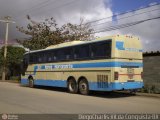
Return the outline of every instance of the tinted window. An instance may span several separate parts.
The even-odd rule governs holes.
[[[39,63],[43,62],[43,54],[42,53],[38,53],[37,60],[38,58],[37,62],[41,62]]]
[[[28,64],[29,60],[28,62],[29,58],[29,55],[27,54],[25,54],[23,60],[24,64]]]
[[[49,62],[53,61],[53,58],[52,60],[53,56],[52,54],[54,53],[49,52],[46,54],[47,58],[47,62]]]
[[[102,58],[100,59],[106,58],[110,58],[111,56],[111,39],[109,42],[109,40],[107,41],[102,41],[94,43],[87,44],[85,45],[78,45],[73,47],[63,48],[51,50],[43,51],[35,53],[29,53],[30,63],[40,63],[53,62],[57,61],[55,62],[66,60],[64,61],[71,60],[79,60],[93,59],[97,59]]]
[[[89,45],[85,45],[81,46],[76,46],[74,50],[74,58],[77,59],[82,59],[89,58]]]
[[[71,60],[73,58],[73,54],[72,50],[73,52],[72,48],[65,48],[57,50],[57,59],[60,60]]]
[[[100,42],[92,44],[91,45],[91,57],[94,58],[107,58],[111,57],[111,41],[103,41],[105,42]]]
[[[30,63],[34,63],[37,62],[37,54],[35,53],[31,53],[29,56],[29,61]]]

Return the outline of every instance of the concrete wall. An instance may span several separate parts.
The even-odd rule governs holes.
[[[160,93],[160,56],[158,55],[155,56],[149,55],[145,56],[144,57],[144,67],[143,78],[145,86],[152,88],[153,88],[155,87],[157,92]]]

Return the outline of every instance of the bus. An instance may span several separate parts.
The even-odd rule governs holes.
[[[104,37],[89,41],[76,41],[68,42],[50,46],[45,49],[30,51],[24,54],[23,67],[21,79],[21,84],[30,86],[28,87],[33,87],[36,85],[45,86],[62,87],[67,88],[70,93],[78,93],[86,95],[91,91],[105,91],[128,90],[136,90],[142,88],[144,84],[143,83],[142,75],[143,71],[143,65],[142,48],[140,39],[137,37],[128,36],[124,35],[113,35],[115,36]]]

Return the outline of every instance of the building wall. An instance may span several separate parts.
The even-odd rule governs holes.
[[[156,55],[157,56],[148,55],[146,56],[144,56],[144,67],[143,78],[145,86],[149,87],[153,89],[155,86],[156,91],[160,93],[160,56]]]

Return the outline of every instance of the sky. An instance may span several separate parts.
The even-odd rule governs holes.
[[[136,9],[150,5],[152,3],[159,3],[160,1],[160,0],[112,0],[112,5],[111,10],[112,8],[113,13],[122,12],[128,11]]]
[[[95,31],[101,30],[113,25],[117,25],[124,24],[137,21],[160,16],[160,5],[156,5],[151,7],[148,6],[160,3],[160,0],[0,0],[0,19],[3,19],[4,16],[11,16],[16,23],[14,24],[10,24],[9,29],[9,42],[13,44],[14,39],[28,37],[21,33],[16,30],[16,26],[26,26],[28,22],[25,15],[29,14],[33,20],[41,22],[46,18],[51,18],[51,17],[55,18],[58,24],[61,25],[65,24],[69,22],[75,24],[80,24],[80,18],[84,18],[86,22],[92,21],[104,18],[108,18],[100,21],[95,22],[91,23],[91,27],[95,29]],[[155,51],[160,50],[160,19],[158,19],[149,21],[133,26],[125,28],[112,31],[107,31],[94,34],[99,37],[112,35],[117,34],[132,35],[137,36],[141,39],[144,51]],[[0,43],[2,43],[4,39],[5,33],[5,24],[0,22]],[[127,12],[126,14],[118,15],[125,12]],[[116,14],[117,16],[111,17]]]

